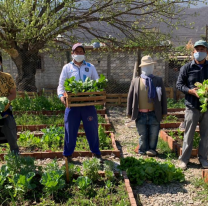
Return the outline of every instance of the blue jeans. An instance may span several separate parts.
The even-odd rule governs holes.
[[[139,154],[145,154],[146,152],[146,151],[150,150],[150,149],[155,151],[157,146],[159,130],[160,128],[160,122],[156,119],[155,112],[153,111],[145,113],[143,112],[139,112],[136,120],[136,124],[137,130],[140,136],[139,141]]]

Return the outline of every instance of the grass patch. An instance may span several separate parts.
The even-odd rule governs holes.
[[[175,159],[177,158],[176,154],[169,148],[168,143],[159,138],[158,140],[157,149],[158,152],[161,157],[161,155],[164,156],[166,158]]]
[[[203,179],[201,178],[197,178],[193,180],[192,183],[196,189],[195,192],[196,190],[197,195],[194,199],[202,201],[204,203],[208,203],[208,183],[205,183]]]

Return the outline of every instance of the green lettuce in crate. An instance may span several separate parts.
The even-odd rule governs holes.
[[[3,112],[5,108],[5,106],[9,103],[9,99],[6,97],[0,97],[0,112]]]
[[[95,80],[91,80],[88,76],[83,83],[80,79],[80,81],[76,81],[74,76],[70,78],[66,79],[64,83],[65,91],[70,92],[76,94],[80,92],[94,92],[103,91],[106,86],[106,85],[108,81],[103,74],[101,74],[99,79]]]
[[[196,81],[195,86],[198,88],[197,93],[199,97],[199,102],[200,100],[201,106],[200,105],[201,109],[202,107],[201,112],[205,112],[207,111],[208,101],[208,80],[204,80],[204,82],[202,83],[197,82]]]

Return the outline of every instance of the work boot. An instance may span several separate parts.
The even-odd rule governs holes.
[[[205,159],[201,159],[199,160],[201,164],[204,169],[208,169],[208,161]]]
[[[153,150],[149,149],[151,150],[146,151],[146,154],[150,157],[155,157],[157,154],[157,152]]]

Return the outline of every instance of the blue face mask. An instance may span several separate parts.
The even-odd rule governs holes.
[[[195,53],[194,54],[194,59],[198,61],[201,61],[205,59],[207,55],[207,53],[205,52],[197,52]]]

